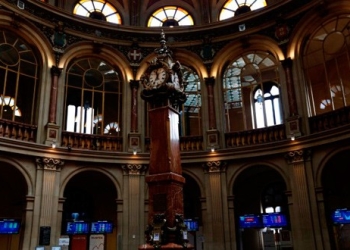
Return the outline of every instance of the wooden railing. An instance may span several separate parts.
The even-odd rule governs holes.
[[[249,130],[225,133],[225,139],[226,147],[229,148],[242,146],[259,144],[272,142],[281,141],[286,139],[285,126],[284,124],[260,129]]]
[[[0,137],[12,138],[13,139],[24,141],[32,142],[36,142],[37,125],[33,125],[25,124],[8,120],[6,120],[0,119]]]
[[[186,152],[195,151],[199,151],[203,150],[203,136],[184,136],[180,137],[180,151]],[[150,138],[145,138],[145,151],[148,152],[150,151]]]
[[[62,131],[61,146],[63,147],[83,149],[94,150],[110,151],[114,151],[121,152],[122,148],[123,138],[118,136],[102,135],[79,134],[77,133]]]
[[[329,112],[309,118],[309,122],[310,132],[311,134],[324,131],[344,125],[349,124],[350,122],[350,107],[344,107],[344,108]]]

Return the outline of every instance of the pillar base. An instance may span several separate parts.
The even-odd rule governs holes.
[[[144,244],[138,247],[140,248],[138,248],[139,250],[146,249],[169,249],[167,250],[172,249],[194,249],[194,246],[190,244],[189,245],[188,243],[186,248],[181,245],[180,245],[173,243],[169,243],[165,245],[161,245],[161,247],[159,248],[154,248],[154,246],[149,244]]]

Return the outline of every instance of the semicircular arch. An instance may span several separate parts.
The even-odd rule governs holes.
[[[99,168],[87,167],[88,168],[78,169],[70,173],[62,180],[59,193],[60,197],[63,197],[64,193],[65,190],[67,185],[72,178],[80,173],[86,172],[89,171],[97,172],[101,173],[107,177],[113,184],[116,189],[116,191],[118,198],[122,198],[118,196],[120,195],[121,196],[122,195],[120,183],[117,180],[110,172],[104,169]]]
[[[60,61],[60,68],[67,68],[68,65],[72,60],[85,57],[96,57],[104,60],[110,64],[114,67],[118,68],[121,74],[122,74],[122,78],[125,82],[129,82],[133,77],[133,73],[129,63],[124,55],[120,52],[114,49],[101,45],[97,48],[96,45],[90,42],[79,42],[73,47],[66,50]],[[98,53],[95,52],[98,48]]]
[[[33,196],[34,194],[34,181],[32,177],[30,175],[29,171],[18,162],[16,160],[3,157],[1,157],[0,160],[0,162],[3,162],[9,165],[10,165],[19,171],[22,175],[25,180],[27,187],[27,195],[29,196]]]
[[[257,36],[252,36],[244,40],[235,40],[228,44],[224,47],[215,55],[211,69],[210,76],[220,76],[225,71],[225,67],[237,57],[243,53],[260,50],[261,51],[267,51],[275,57],[278,62],[285,59],[283,52],[276,42],[270,38],[264,36],[256,35]]]
[[[268,162],[262,161],[262,162],[258,164],[260,166],[264,166],[274,171],[280,175],[286,185],[287,190],[291,190],[291,188],[289,178],[287,174],[283,169],[282,167],[276,164]],[[229,180],[228,185],[228,195],[233,195],[234,186],[236,182],[236,181],[241,175],[244,171],[256,166],[257,166],[257,164],[255,163],[248,163],[250,164],[246,164],[239,167],[239,170],[234,173]]]

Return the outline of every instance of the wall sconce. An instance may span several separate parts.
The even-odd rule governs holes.
[[[133,151],[133,155],[136,155],[137,154],[137,150],[135,148]]]
[[[69,153],[72,149],[71,144],[68,144],[67,149]]]
[[[215,148],[213,146],[211,149],[211,152],[215,152]]]
[[[295,139],[295,138],[294,134],[291,134],[291,137],[290,137],[293,142]]]
[[[56,141],[54,140],[51,145],[53,149],[56,148]]]

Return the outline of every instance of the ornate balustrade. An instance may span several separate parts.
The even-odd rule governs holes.
[[[203,136],[184,136],[180,137],[180,151],[188,152],[193,151],[199,151],[203,150]],[[145,151],[148,152],[150,151],[150,140],[149,138],[145,138]]]
[[[286,139],[285,126],[284,124],[260,129],[249,130],[225,133],[225,139],[226,147],[229,148],[241,146],[252,145],[272,142],[281,141]]]
[[[61,145],[63,147],[68,147],[73,148],[93,150],[112,151],[118,151],[118,152],[122,151],[122,145],[123,141],[122,137],[117,136],[103,135],[77,134],[79,133],[67,132],[62,132]]]
[[[336,111],[327,112],[327,113],[312,117],[309,118],[309,122],[310,132],[311,134],[324,131],[344,125],[349,124],[350,122],[350,107],[343,107],[345,108],[334,110]]]
[[[35,142],[36,140],[37,126],[35,125],[24,124],[22,123],[5,120],[0,119],[0,137],[5,137],[23,141]]]
[[[180,137],[180,151],[199,151],[203,150],[203,137],[201,136],[182,136],[184,137]]]

